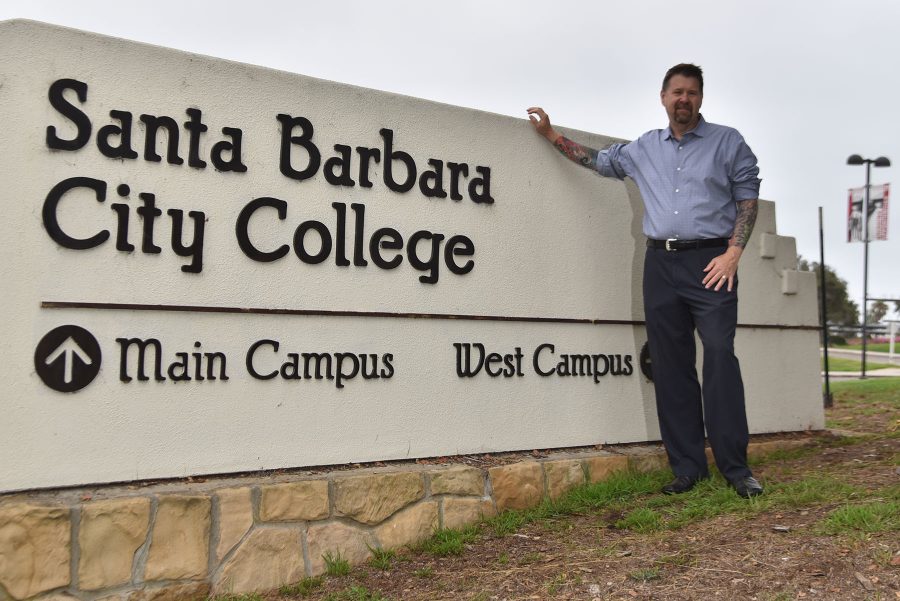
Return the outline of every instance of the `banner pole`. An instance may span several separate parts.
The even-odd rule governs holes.
[[[866,179],[864,199],[863,218],[864,264],[864,271],[862,315],[862,344],[861,379],[866,379],[867,337],[867,302],[868,298],[867,293],[868,267],[869,231],[870,169],[871,171],[871,162],[866,162]]]

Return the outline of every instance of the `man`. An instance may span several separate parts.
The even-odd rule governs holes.
[[[737,316],[738,262],[753,229],[757,213],[759,185],[757,160],[737,130],[706,122],[700,113],[703,96],[703,71],[693,64],[680,64],[669,69],[664,78],[660,97],[669,119],[668,128],[650,131],[631,143],[618,143],[600,151],[573,142],[554,130],[546,113],[539,107],[528,108],[529,117],[538,132],[568,158],[607,177],[635,179],[646,205],[642,229],[648,238],[643,283],[646,323],[661,434],[675,479],[662,489],[667,494],[684,493],[709,476],[704,447],[704,423],[719,470],[741,497],[750,498],[764,491],[747,466],[748,430],[740,369],[733,347]],[[704,347],[702,398],[696,371],[695,327]]]

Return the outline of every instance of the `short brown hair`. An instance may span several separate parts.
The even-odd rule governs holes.
[[[699,83],[700,93],[703,94],[703,78],[702,69],[697,65],[686,63],[681,63],[672,67],[666,72],[662,85],[662,91],[665,91],[670,80],[675,75],[680,75],[686,77],[697,79]]]

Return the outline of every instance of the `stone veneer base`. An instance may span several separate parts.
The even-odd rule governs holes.
[[[576,486],[603,480],[613,472],[628,469],[646,471],[666,466],[666,456],[658,444],[557,453],[484,469],[457,464],[442,466],[413,464],[321,472],[253,476],[12,494],[0,497],[0,601],[39,599],[49,601],[170,601],[201,598],[218,594],[263,591],[325,572],[322,554],[339,553],[356,565],[367,560],[371,548],[392,548],[417,543],[439,528],[458,528],[506,510],[533,507],[546,498],[556,499]],[[807,438],[751,442],[751,456],[807,444]]]

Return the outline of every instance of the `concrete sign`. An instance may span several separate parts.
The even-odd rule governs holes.
[[[635,188],[576,169],[541,143],[526,121],[25,21],[0,22],[0,127],[2,276],[0,491],[466,453],[653,440],[658,434],[645,345],[640,290],[643,244],[640,201]],[[792,271],[793,242],[775,235],[773,208],[764,203],[760,225],[742,264],[742,311],[737,343],[746,379],[751,429],[756,432],[821,427],[814,280]],[[611,141],[598,135],[569,132],[595,147]]]

